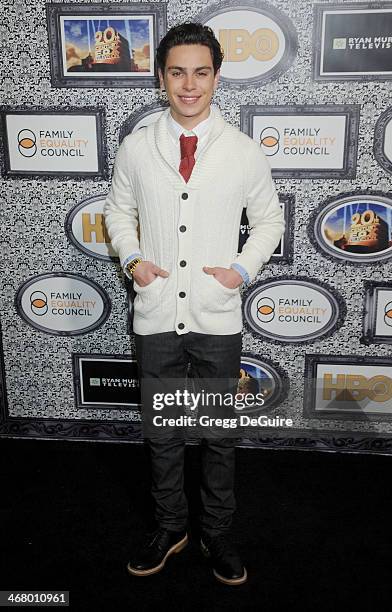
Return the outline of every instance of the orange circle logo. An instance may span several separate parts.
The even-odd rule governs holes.
[[[36,136],[33,131],[27,129],[23,129],[19,131],[17,138],[18,140],[18,149],[21,155],[25,157],[32,157],[36,154],[37,150],[36,141]]]
[[[34,291],[30,296],[30,304],[32,312],[36,315],[41,316],[45,315],[47,313],[48,309],[47,301],[47,297],[45,293],[41,291]]]
[[[390,302],[385,306],[384,311],[384,321],[386,324],[387,325],[392,327],[392,302]]]
[[[257,304],[257,316],[259,320],[265,323],[271,322],[274,318],[275,314],[275,303],[271,298],[267,297],[262,297]]]
[[[279,146],[280,134],[276,128],[272,127],[267,127],[262,130],[260,137],[260,144],[266,156],[272,156],[276,154],[279,150]]]

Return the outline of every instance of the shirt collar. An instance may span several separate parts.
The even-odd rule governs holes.
[[[211,127],[212,115],[211,109],[209,116],[198,124],[190,131],[181,126],[177,121],[176,122],[169,111],[168,118],[169,130],[174,140],[175,140],[177,143],[182,133],[186,136],[191,136],[196,135],[199,141],[204,135],[206,135]]]

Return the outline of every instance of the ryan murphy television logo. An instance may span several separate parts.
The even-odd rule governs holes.
[[[315,4],[314,9],[314,75],[317,80],[375,80],[379,79],[386,80],[392,78],[391,56],[392,42],[392,8],[390,3],[386,2],[378,3],[359,3],[346,6],[342,3],[330,4]]]

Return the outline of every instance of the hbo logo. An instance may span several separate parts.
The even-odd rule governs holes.
[[[272,30],[268,28],[259,28],[252,35],[245,29],[219,29],[219,41],[224,52],[224,61],[235,62],[246,61],[249,57],[253,57],[257,61],[268,61],[273,59],[279,51],[279,39],[276,33]]]

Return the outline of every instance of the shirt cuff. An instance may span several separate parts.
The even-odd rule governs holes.
[[[250,280],[249,274],[248,273],[241,265],[237,263],[234,263],[229,266],[233,269],[234,269],[240,274],[243,279],[244,284],[248,284]]]
[[[123,271],[126,276],[131,280],[133,280],[132,274],[127,270],[127,265],[133,261],[134,259],[138,258],[142,259],[142,257],[140,253],[134,253],[132,254],[126,258],[123,264]]]

